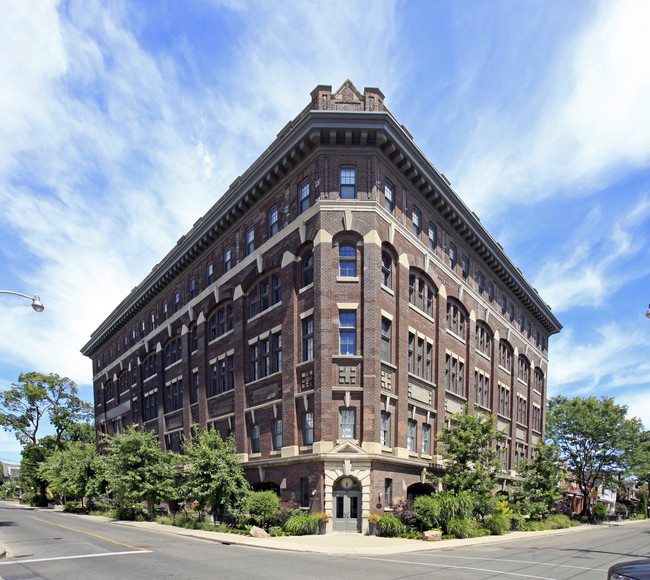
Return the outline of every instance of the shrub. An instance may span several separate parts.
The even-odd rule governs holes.
[[[646,494],[644,492],[640,492],[639,494],[638,515],[640,515],[642,519],[646,519],[648,511],[648,502]]]
[[[384,513],[379,520],[377,524],[377,531],[380,536],[389,537],[393,537],[403,532],[404,527],[399,518],[390,513]]]
[[[172,525],[173,521],[172,517],[166,516],[158,516],[155,521],[160,524],[165,525]]]
[[[526,519],[520,514],[512,514],[508,516],[510,523],[510,531],[525,531],[525,525]]]
[[[544,527],[547,529],[560,529],[567,528],[571,527],[571,521],[569,517],[563,514],[556,514],[554,515],[550,515],[544,522]]]
[[[463,518],[452,518],[447,523],[447,532],[457,538],[471,538],[479,535],[477,532],[478,528],[476,523],[473,519]]]
[[[268,532],[270,536],[274,537],[283,535],[283,529],[279,526],[271,526]]]
[[[432,495],[424,495],[416,498],[413,502],[413,511],[421,523],[424,530],[429,530],[441,526],[441,508],[440,503],[436,496]]]
[[[468,491],[455,492],[447,491],[443,491],[436,495],[440,505],[441,517],[447,521],[454,519],[471,519],[476,501],[475,495]]]
[[[493,535],[502,535],[506,533],[510,530],[510,520],[507,516],[502,513],[496,513],[486,519],[484,526]]]
[[[271,519],[275,519],[279,510],[281,503],[279,496],[272,490],[252,492],[249,496],[247,502],[248,511],[255,523],[262,527],[266,527]]]
[[[304,513],[290,517],[283,529],[291,535],[311,535],[316,533],[318,529],[319,520],[314,514],[308,513]]]
[[[593,511],[593,515],[597,517],[603,517],[605,516],[607,511],[606,507],[604,503],[599,503],[594,506]]]

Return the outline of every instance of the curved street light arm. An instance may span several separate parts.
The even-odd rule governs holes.
[[[32,308],[37,312],[41,312],[44,310],[44,306],[42,303],[38,294],[35,294],[33,297],[28,295],[12,291],[0,290],[0,294],[8,294],[15,295],[26,298],[32,301]]]

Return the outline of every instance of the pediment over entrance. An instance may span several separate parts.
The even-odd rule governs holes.
[[[349,441],[345,441],[334,447],[328,454],[348,454],[367,455],[366,451],[365,451],[355,443]]]

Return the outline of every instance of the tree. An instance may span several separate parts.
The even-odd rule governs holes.
[[[598,483],[606,484],[630,472],[635,462],[635,451],[638,447],[642,430],[642,424],[638,418],[627,419],[627,406],[615,404],[612,397],[578,397],[571,399],[561,396],[556,396],[548,401],[546,438],[560,449],[560,458],[566,463],[567,469],[573,476],[585,499]],[[588,502],[584,501],[582,514],[586,515],[588,511]]]
[[[552,507],[560,500],[562,493],[558,483],[564,478],[560,467],[559,450],[552,445],[541,443],[535,447],[532,461],[526,460],[519,465],[518,470],[523,479],[518,483],[514,498],[522,513],[527,513],[534,517],[542,516],[550,511]]]
[[[175,499],[176,493],[174,482],[176,461],[172,453],[162,452],[158,438],[149,430],[138,431],[134,428],[128,428],[123,434],[119,434],[107,439],[109,453],[106,459],[106,476],[109,492],[113,493],[119,505],[128,508],[139,502],[147,501],[150,515],[154,504],[161,499]]]
[[[217,430],[201,430],[185,447],[188,464],[185,474],[184,494],[186,501],[196,501],[200,509],[210,507],[214,520],[219,516],[234,516],[240,513],[245,507],[250,488],[236,454],[232,437],[224,441]]]
[[[505,441],[505,435],[496,429],[494,416],[470,413],[468,405],[465,405],[464,410],[451,416],[440,438],[444,445],[444,451],[443,456],[446,461],[446,472],[443,478],[443,485],[446,490],[457,492],[466,491],[471,491],[484,496],[490,494],[496,486],[498,477],[501,470],[494,443]]]
[[[71,424],[91,420],[92,406],[78,397],[78,389],[75,383],[69,379],[55,374],[46,375],[34,372],[20,374],[18,383],[12,383],[12,388],[0,393],[0,405],[3,409],[0,413],[0,424],[5,430],[14,432],[18,440],[24,445],[37,446],[39,430],[47,418],[55,431],[55,448],[59,446],[63,435]]]

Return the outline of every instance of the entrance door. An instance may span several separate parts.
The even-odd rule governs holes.
[[[334,492],[333,497],[334,503],[333,532],[356,533],[361,531],[360,511],[361,493],[357,491],[345,491],[339,490]]]

